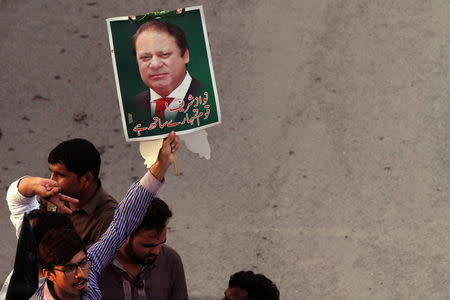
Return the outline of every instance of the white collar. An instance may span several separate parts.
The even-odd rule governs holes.
[[[185,96],[187,92],[192,81],[192,77],[190,75],[186,70],[186,74],[184,79],[180,85],[167,96],[167,98],[173,98],[184,99]],[[151,102],[153,102],[160,98],[164,98],[163,97],[156,93],[154,90],[150,89],[150,96]]]
[[[55,299],[52,295],[48,287],[47,280],[46,280],[44,284],[43,292],[43,296],[44,300],[55,300]]]

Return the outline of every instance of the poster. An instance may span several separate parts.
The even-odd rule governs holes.
[[[176,9],[178,10],[153,12],[142,15],[111,18],[107,19],[108,31],[117,92],[125,137],[127,141],[134,141],[158,139],[164,137],[172,130],[181,135],[213,126],[221,122],[219,103],[202,6]]]

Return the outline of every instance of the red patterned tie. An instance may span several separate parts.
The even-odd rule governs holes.
[[[160,98],[156,100],[156,103],[155,116],[160,118],[161,122],[164,122],[165,120],[165,116],[164,112],[165,110],[170,104],[174,99],[175,98]]]

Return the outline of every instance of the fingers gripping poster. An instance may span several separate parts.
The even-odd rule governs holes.
[[[111,18],[107,19],[108,31],[116,85],[124,132],[127,141],[151,140],[165,137],[171,131],[175,131],[179,134],[186,134],[219,124],[221,121],[219,103],[202,6],[176,9],[178,10],[153,12],[142,15]]]

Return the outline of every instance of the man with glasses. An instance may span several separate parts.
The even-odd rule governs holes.
[[[5,284],[0,293],[0,299],[12,300],[29,299],[38,287],[44,283],[45,277],[42,273],[42,269],[38,266],[36,258],[36,251],[42,239],[46,233],[55,228],[62,228],[75,229],[70,219],[67,215],[55,212],[40,210],[36,209],[24,215],[18,242],[14,264],[14,268]]]
[[[46,284],[43,285],[43,299],[79,299],[81,294],[87,292],[87,287],[89,272],[89,260],[86,249],[78,235],[74,230],[62,229],[58,228],[50,231],[45,235],[38,248],[38,259],[44,275],[47,279]]]
[[[45,284],[40,287],[31,298],[36,300],[59,299],[63,300],[80,299],[101,299],[102,295],[98,285],[99,278],[104,268],[108,265],[127,238],[140,224],[148,207],[162,183],[165,173],[174,160],[175,153],[179,146],[178,137],[172,131],[164,141],[159,153],[157,160],[139,182],[134,183],[130,188],[124,200],[121,201],[115,212],[113,221],[100,239],[87,250],[78,234],[72,230],[54,229],[46,234],[39,245],[38,252],[38,261],[47,279]]]

